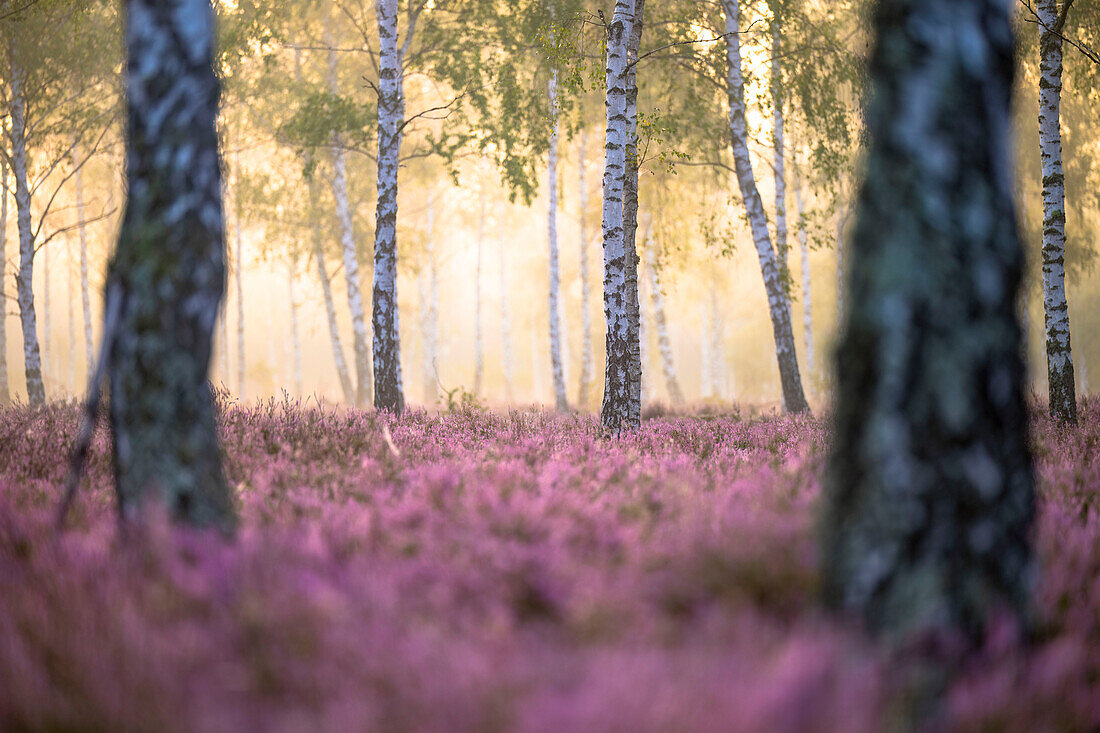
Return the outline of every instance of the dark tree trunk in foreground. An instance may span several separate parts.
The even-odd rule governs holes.
[[[982,636],[995,612],[1009,610],[1025,621],[1033,569],[1029,535],[1034,509],[1033,481],[1028,446],[1020,329],[1015,312],[1023,262],[1013,202],[1010,114],[1014,42],[1009,3],[995,0],[881,0],[875,19],[878,41],[871,60],[872,100],[867,116],[870,142],[856,226],[851,242],[849,306],[838,355],[835,442],[827,481],[823,552],[826,600],[834,607],[863,616],[873,630],[895,642],[932,632],[960,632],[974,641]]]
[[[110,347],[107,366],[116,476],[121,516],[132,517],[149,499],[160,499],[175,518],[195,524],[231,528],[235,514],[220,460],[212,397],[207,379],[215,322],[226,285],[221,177],[216,129],[219,84],[213,69],[214,15],[208,0],[129,0],[126,36],[128,53],[127,86],[129,105],[127,163],[129,197],[115,255],[110,264],[106,292],[104,333]]]

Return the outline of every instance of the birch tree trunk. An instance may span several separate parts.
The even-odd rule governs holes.
[[[748,217],[767,295],[782,389],[784,409],[792,414],[810,411],[804,396],[798,366],[789,305],[781,270],[771,244],[764,207],[756,184],[749,152],[740,46],[738,0],[722,0],[725,18],[727,61],[727,87],[729,102],[729,123],[737,180]]]
[[[31,218],[31,195],[28,185],[28,172],[26,148],[26,121],[25,74],[12,43],[9,48],[11,102],[10,107],[11,122],[10,133],[12,144],[12,171],[14,179],[20,254],[20,265],[16,276],[17,294],[23,338],[25,377],[28,401],[32,405],[45,404],[45,389],[43,381],[43,367],[38,337],[33,288],[34,241]]]
[[[7,243],[8,187],[8,171],[6,160],[0,155],[0,406],[7,406],[10,402],[10,392],[8,376],[7,351],[7,335],[6,331],[7,313],[6,286],[7,274],[7,258],[6,247]]]
[[[307,186],[309,206],[309,219],[314,263],[322,291],[333,358],[345,404],[355,404],[355,394],[345,358],[340,336],[330,278],[328,273],[323,250],[323,236],[318,211],[320,194],[314,171],[308,177]],[[300,59],[300,51],[295,49],[295,79],[300,83],[302,78]],[[305,170],[313,171],[313,157],[311,152],[307,151],[304,156]]]
[[[74,178],[78,224],[80,268],[80,285],[83,316],[84,344],[86,373],[91,376],[94,364],[94,351],[91,308],[90,303],[90,290],[88,272],[88,254],[85,205],[83,191],[82,170],[85,162],[79,154],[79,145],[74,141],[73,154]]]
[[[650,350],[650,336],[651,320],[647,311],[645,293],[643,287],[646,283],[639,283],[639,314],[638,323],[639,345],[639,358],[642,369],[639,390],[640,394],[639,399],[642,408],[653,403],[653,396],[654,392],[651,373],[649,368],[652,361]]]
[[[427,230],[425,245],[425,262],[421,268],[420,277],[420,304],[421,308],[423,349],[422,362],[422,376],[425,399],[429,404],[435,404],[438,400],[438,352],[438,276],[434,245],[435,229],[434,224],[435,218],[434,197],[429,193],[427,204],[426,224]]]
[[[1060,128],[1060,100],[1062,84],[1062,43],[1058,0],[1037,0],[1036,11],[1040,24],[1040,65],[1039,110],[1040,153],[1042,166],[1043,224],[1042,261],[1049,405],[1051,415],[1063,422],[1075,424],[1077,420],[1075,386],[1071,348],[1069,316],[1065,286],[1064,252],[1065,248],[1065,196]]]
[[[51,261],[50,248],[44,247],[42,251],[43,260],[42,275],[43,336],[41,347],[42,349],[41,359],[44,378],[51,382],[51,388],[57,384],[56,367],[53,363],[52,356],[51,281],[50,265]]]
[[[606,69],[606,131],[603,188],[604,308],[607,326],[605,383],[600,422],[608,430],[618,433],[639,427],[641,395],[640,312],[637,285],[637,255],[634,246],[637,198],[636,184],[630,192],[631,168],[636,174],[636,158],[631,155],[636,149],[633,139],[636,123],[636,107],[632,108],[630,91],[633,78],[629,66],[637,54],[636,44],[640,38],[644,0],[617,0],[608,33]]]
[[[482,280],[483,270],[484,231],[486,206],[484,190],[482,186],[479,197],[480,201],[476,245],[475,302],[475,371],[473,393],[477,396],[481,395],[483,384],[484,367],[482,307],[483,303],[483,284]]]
[[[291,260],[287,264],[287,291],[291,332],[291,357],[293,382],[296,396],[301,396],[304,392],[304,383],[302,369],[301,342],[300,340],[298,314],[299,306],[297,299],[295,286],[296,272],[295,261]]]
[[[501,304],[501,331],[503,368],[507,398],[510,403],[514,400],[514,362],[512,350],[512,342],[510,308],[508,294],[508,281],[505,263],[505,257],[504,238],[502,233],[498,233],[498,263]]]
[[[234,214],[235,231],[234,262],[234,279],[236,294],[237,326],[236,330],[237,342],[237,366],[238,398],[243,401],[246,397],[246,370],[245,327],[243,293],[243,270],[242,257],[243,245],[241,215],[241,185],[242,173],[239,150],[235,154],[236,180],[236,190],[234,198],[235,209]]]
[[[664,303],[664,295],[661,288],[659,269],[659,263],[653,243],[652,237],[647,236],[645,244],[646,262],[656,330],[663,371],[670,400],[674,404],[683,404],[684,398],[677,378],[670,340]]]
[[[550,139],[548,169],[548,193],[549,295],[548,300],[550,351],[556,410],[563,411],[568,409],[562,358],[560,323],[560,285],[559,254],[557,236],[558,184],[558,141],[559,137],[558,80],[557,70],[552,70],[548,86],[550,111],[552,118],[552,129]]]
[[[404,408],[400,355],[399,321],[396,262],[396,234],[398,198],[398,169],[404,111],[402,52],[398,48],[397,27],[398,0],[376,0],[376,12],[380,46],[378,94],[378,142],[377,195],[373,293],[374,363],[376,386],[374,403],[376,408],[400,414]]]
[[[992,621],[1013,610],[1026,625],[1034,575],[1029,539],[1035,505],[1017,302],[1024,261],[1014,210],[1013,145],[1011,115],[1015,41],[1010,4],[999,0],[882,0],[874,17],[878,40],[870,60],[869,144],[855,230],[851,239],[850,304],[837,356],[838,382],[832,455],[826,480],[823,549],[824,593],[830,606],[861,616],[873,630],[896,644],[958,632],[979,644]]]
[[[800,264],[802,284],[803,316],[803,322],[806,370],[812,386],[816,369],[815,358],[815,346],[813,328],[812,280],[811,276],[808,239],[808,235],[805,224],[805,208],[801,186],[799,181],[795,188],[795,195],[798,219],[798,235],[800,251]]]
[[[715,387],[714,396],[720,399],[726,396],[727,389],[732,395],[732,388],[727,384],[722,345],[723,322],[722,315],[719,310],[719,302],[716,284],[712,278],[709,289],[709,329],[711,369]]]
[[[66,295],[68,328],[68,352],[67,356],[68,368],[68,387],[72,395],[77,394],[76,367],[76,329],[74,299],[75,293],[73,278],[73,257],[71,241],[67,245],[66,269],[67,291]]]
[[[220,86],[213,67],[215,18],[208,0],[127,0],[126,44],[129,52],[126,81],[129,104],[127,148],[128,200],[116,251],[110,263],[105,300],[104,340],[108,348],[109,403],[120,515],[132,518],[153,497],[163,502],[176,519],[230,530],[236,520],[230,494],[222,469],[208,377],[214,326],[225,288],[224,219],[216,121]]]
[[[581,310],[582,326],[580,382],[578,392],[578,405],[582,408],[587,408],[590,399],[594,374],[591,308],[591,289],[589,269],[588,235],[587,228],[588,196],[586,179],[588,131],[586,127],[581,130],[578,158],[579,234],[579,271],[581,283]]]
[[[771,52],[769,84],[773,107],[773,138],[775,197],[775,237],[777,261],[782,293],[788,311],[791,306],[789,260],[788,255],[787,190],[785,160],[784,97],[782,78],[782,48],[778,23],[773,21],[771,33]]]
[[[362,407],[368,404],[373,390],[370,360],[369,341],[364,310],[355,235],[349,200],[345,155],[342,137],[338,132],[332,135],[331,155],[333,168],[332,186],[341,236],[342,256],[346,286],[346,295],[351,316],[356,377],[353,405]],[[326,41],[330,48],[328,55],[328,80],[330,91],[334,96],[338,95],[337,57],[328,21],[326,17]]]

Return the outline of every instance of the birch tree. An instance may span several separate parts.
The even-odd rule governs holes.
[[[605,382],[601,421],[605,428],[615,433],[639,427],[641,418],[641,395],[640,312],[637,275],[638,258],[634,244],[634,232],[637,226],[636,90],[634,72],[642,30],[644,0],[617,0],[608,31],[606,59],[606,128],[603,188],[604,311],[607,325]]]
[[[806,221],[806,209],[803,196],[802,181],[796,177],[795,193],[796,207],[798,219],[798,237],[800,253],[801,291],[803,306],[803,334],[805,361],[807,375],[813,385],[813,377],[816,370],[815,346],[813,326],[812,278],[811,276],[808,237]]]
[[[128,200],[117,247],[109,266],[105,297],[103,364],[110,387],[110,414],[120,515],[132,519],[151,498],[162,501],[174,517],[190,523],[231,529],[236,518],[221,464],[208,374],[214,325],[225,288],[225,258],[220,166],[216,125],[220,84],[214,70],[214,15],[208,0],[128,0],[125,40],[129,55],[125,85],[128,93],[127,156]],[[90,412],[94,416],[94,399],[89,399]]]
[[[86,373],[90,375],[93,369],[94,351],[90,294],[87,231],[83,181],[83,161],[81,157],[79,141],[74,141],[73,155],[74,181],[78,227],[79,247],[80,289],[83,323],[83,336]]]
[[[558,198],[559,113],[558,106],[558,71],[552,68],[548,88],[551,126],[547,173],[548,207],[549,282],[548,293],[549,333],[552,372],[556,410],[563,411],[568,409],[562,355],[560,312],[560,279],[557,222]]]
[[[479,210],[476,239],[475,305],[475,371],[473,391],[475,395],[480,396],[483,384],[484,368],[483,309],[483,258],[486,210],[484,186],[479,186]]]
[[[579,274],[581,286],[581,317],[582,323],[581,346],[581,365],[577,404],[583,408],[589,404],[594,374],[594,361],[592,340],[591,297],[587,219],[588,210],[587,167],[588,129],[583,128],[580,135],[578,155],[578,194],[579,254]]]
[[[403,48],[398,46],[397,0],[376,0],[376,8],[379,42],[377,198],[374,259],[373,307],[375,392],[375,408],[400,414],[405,406],[402,386],[396,273],[398,167],[405,110],[402,54],[412,37],[414,20],[410,19]]]
[[[1065,284],[1065,191],[1063,171],[1060,119],[1063,61],[1062,31],[1073,0],[1062,0],[1060,10],[1058,0],[1036,0],[1036,11],[1040,25],[1039,137],[1042,173],[1043,223],[1042,262],[1049,408],[1052,415],[1063,422],[1077,423],[1075,382],[1071,349],[1069,315]]]
[[[728,94],[729,128],[737,181],[748,218],[766,290],[782,389],[784,410],[793,413],[809,412],[809,408],[804,396],[797,359],[792,326],[789,300],[786,295],[782,269],[772,246],[767,224],[767,217],[754,175],[750,156],[743,77],[741,62],[739,12],[737,0],[722,0],[725,19],[725,38],[727,69],[726,89]],[[776,140],[778,150],[782,138]]]
[[[644,244],[646,259],[645,265],[651,297],[655,328],[663,373],[670,400],[673,404],[682,404],[684,399],[676,373],[666,315],[662,286],[660,276],[660,264],[653,238],[647,233]]]
[[[507,399],[511,402],[514,398],[514,361],[512,348],[511,318],[508,291],[509,282],[505,262],[504,234],[498,231],[498,238],[497,243],[500,301],[502,361]]]
[[[1016,299],[1024,260],[1017,227],[1011,166],[1014,33],[1009,4],[998,0],[881,0],[875,16],[876,41],[870,62],[869,145],[851,248],[848,310],[836,361],[838,386],[832,454],[826,481],[823,550],[824,594],[829,605],[863,618],[875,632],[896,643],[929,634],[959,632],[979,643],[998,613],[1008,610],[1027,623],[1034,564],[1029,540],[1035,504]]]

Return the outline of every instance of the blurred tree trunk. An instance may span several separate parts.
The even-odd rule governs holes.
[[[862,616],[872,629],[894,642],[929,635],[960,633],[976,642],[1002,610],[1026,620],[1034,572],[1029,540],[1034,501],[1017,300],[1024,260],[1014,210],[1011,109],[1014,41],[1010,4],[997,0],[882,0],[874,17],[877,40],[870,64],[869,144],[855,230],[851,240],[849,305],[837,357],[834,445],[826,482],[823,548],[824,594],[831,606]]]
[[[342,253],[348,305],[351,316],[356,376],[353,404],[362,407],[368,404],[373,390],[367,331],[363,302],[354,227],[349,201],[345,156],[342,136],[335,132],[332,137],[331,153],[333,168],[332,185],[341,237]],[[330,20],[326,18],[326,42],[330,49],[328,56],[328,80],[331,94],[338,95],[337,61],[335,47],[331,37]]]
[[[561,347],[559,251],[557,237],[559,114],[558,105],[558,78],[556,70],[552,70],[548,87],[550,112],[552,119],[552,129],[550,138],[548,170],[548,191],[549,295],[548,299],[550,350],[556,410],[563,411],[568,409]]]
[[[812,280],[810,266],[808,235],[805,224],[805,208],[800,179],[795,185],[795,196],[798,219],[798,235],[800,251],[800,264],[802,280],[803,319],[805,353],[805,361],[807,377],[810,381],[812,392],[816,368],[815,347],[813,328]]]
[[[246,360],[245,337],[245,322],[243,296],[243,244],[241,214],[242,207],[241,198],[242,194],[241,190],[242,172],[240,164],[239,148],[235,156],[236,182],[234,201],[235,206],[234,215],[235,232],[234,255],[235,259],[233,271],[236,294],[236,302],[237,320],[236,325],[237,347],[237,371],[238,397],[243,401],[246,397]]]
[[[53,362],[52,357],[51,276],[50,270],[51,256],[49,247],[42,247],[42,254],[43,262],[42,273],[43,337],[41,346],[42,350],[41,355],[42,370],[44,379],[51,382],[51,389],[58,383],[56,376],[56,366]]]
[[[435,404],[438,400],[438,277],[435,255],[434,239],[435,201],[430,191],[427,200],[426,224],[427,228],[424,256],[425,260],[421,267],[418,279],[422,343],[422,381],[425,401],[429,404]]]
[[[1070,327],[1065,285],[1065,195],[1060,127],[1060,103],[1063,65],[1061,32],[1066,17],[1059,10],[1058,0],[1037,0],[1036,11],[1040,25],[1039,131],[1042,172],[1043,219],[1042,261],[1049,405],[1051,415],[1064,422],[1076,423],[1076,398],[1070,336]]]
[[[374,404],[377,409],[401,413],[404,408],[400,355],[399,320],[396,268],[396,234],[398,203],[398,167],[405,108],[403,85],[402,52],[398,45],[397,16],[397,0],[377,0],[376,9],[379,43],[377,198],[374,261],[373,307],[375,392]]]
[[[606,69],[606,118],[605,165],[603,183],[604,310],[607,326],[605,383],[600,422],[608,430],[617,433],[639,427],[641,417],[641,346],[635,234],[637,223],[636,92],[632,61],[637,59],[645,0],[617,0],[608,33]]]
[[[301,347],[298,318],[299,306],[296,295],[295,287],[296,269],[294,259],[287,262],[287,291],[291,332],[291,353],[292,373],[295,396],[301,396],[304,392]]]
[[[483,339],[483,321],[482,317],[483,303],[483,263],[484,233],[486,210],[485,195],[483,185],[479,194],[479,215],[477,228],[476,249],[475,298],[475,371],[473,392],[476,396],[480,396],[483,388],[484,364]]]
[[[67,356],[68,368],[68,383],[70,394],[77,395],[76,368],[76,329],[74,300],[76,288],[74,287],[72,245],[70,240],[67,244],[66,270],[67,290],[66,296],[68,328],[68,352]]]
[[[5,157],[0,156],[0,406],[4,406],[10,403],[10,391],[8,379],[6,322],[7,318],[6,283],[7,273],[7,259],[6,255],[7,233],[8,197],[7,193],[8,181],[8,171]]]
[[[776,257],[783,295],[788,311],[791,306],[787,212],[787,191],[785,156],[785,135],[784,96],[782,74],[782,47],[779,23],[773,20],[771,27],[771,49],[769,89],[773,107],[773,149],[775,192],[775,231]]]
[[[729,100],[729,125],[737,179],[757,252],[768,300],[785,410],[791,413],[809,412],[803,391],[797,360],[789,303],[783,272],[771,243],[767,223],[767,218],[753,172],[749,151],[743,76],[741,64],[739,13],[737,0],[723,0],[725,20],[727,59],[727,89]]]
[[[645,245],[646,262],[656,330],[663,371],[670,400],[674,404],[681,404],[685,401],[678,381],[672,352],[659,271],[660,264],[658,260],[651,236],[646,236]]]
[[[220,84],[214,70],[215,16],[208,0],[128,0],[125,40],[129,54],[126,81],[129,102],[127,148],[128,198],[117,247],[110,263],[106,289],[104,337],[108,347],[107,370],[119,510],[122,518],[132,518],[150,498],[162,500],[174,517],[190,523],[230,529],[235,522],[233,504],[222,468],[208,377],[213,331],[226,283],[221,173],[216,125]]]
[[[84,345],[86,372],[90,377],[94,367],[94,349],[91,308],[90,303],[90,289],[88,273],[88,255],[85,205],[83,192],[82,169],[86,161],[80,156],[80,150],[78,142],[74,141],[73,154],[74,178],[78,223],[79,243],[81,299],[83,314]]]
[[[514,361],[512,348],[511,320],[508,293],[508,280],[505,265],[505,257],[504,238],[502,233],[498,233],[498,262],[501,304],[501,324],[502,358],[507,400],[511,402],[514,398]]]
[[[26,144],[26,116],[25,75],[13,43],[9,47],[10,89],[10,135],[12,143],[12,171],[14,178],[20,253],[20,264],[16,277],[17,293],[23,337],[25,376],[28,401],[31,405],[45,404],[42,357],[38,337],[33,288],[33,270],[35,246],[31,220],[31,195],[28,183],[28,170]]]
[[[582,409],[587,408],[590,400],[594,373],[591,312],[591,287],[589,269],[589,258],[587,224],[588,197],[586,175],[588,132],[585,128],[581,130],[578,163],[579,226],[580,231],[579,248],[579,269],[581,284],[581,316],[582,320],[581,369],[577,403]]]

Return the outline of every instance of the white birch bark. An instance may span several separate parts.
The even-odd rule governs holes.
[[[654,322],[663,372],[670,401],[674,404],[680,404],[685,401],[676,373],[666,315],[664,297],[660,280],[659,263],[652,237],[647,231],[644,248],[646,259],[646,268],[652,302]]]
[[[630,48],[635,41],[635,25],[640,35],[641,12],[644,4],[641,0],[617,0],[608,33],[606,68],[606,127],[603,187],[604,311],[607,326],[606,345],[607,359],[601,421],[605,428],[615,433],[636,428],[640,423],[640,314],[637,286],[637,257],[632,236],[626,230],[632,225],[627,196],[628,170],[636,161],[627,159],[637,118],[631,115],[629,66],[631,57],[638,53]]]
[[[788,412],[799,413],[808,411],[800,378],[792,329],[789,303],[785,294],[782,275],[771,244],[764,207],[756,184],[749,152],[743,77],[741,63],[738,0],[722,0],[725,17],[727,69],[727,87],[729,102],[729,123],[736,175],[756,248],[767,295],[782,389],[784,409]]]
[[[304,391],[304,384],[302,366],[301,344],[299,330],[299,306],[295,287],[296,273],[295,261],[291,260],[287,262],[287,291],[291,332],[291,354],[292,374],[295,396],[301,396]]]
[[[19,270],[16,277],[17,293],[23,337],[26,388],[29,403],[33,405],[44,404],[46,395],[43,380],[43,368],[38,334],[33,291],[33,276],[34,246],[31,216],[31,195],[28,185],[28,172],[26,142],[26,122],[25,73],[16,55],[13,46],[9,46],[11,104],[10,108],[11,122],[10,133],[12,144],[12,171],[14,179],[20,254]]]
[[[645,287],[648,283],[641,282],[639,286],[639,307],[637,324],[639,341],[639,359],[641,367],[641,376],[639,386],[639,401],[642,409],[654,402],[653,396],[654,392],[650,367],[651,361],[650,335],[651,320],[648,311]]]
[[[812,299],[812,285],[809,256],[808,235],[805,224],[805,209],[800,180],[795,186],[795,196],[798,219],[798,232],[802,288],[803,314],[803,322],[806,370],[812,384],[815,371],[815,346],[813,330]]]
[[[483,341],[483,264],[484,232],[486,212],[486,206],[484,188],[482,184],[479,195],[479,214],[476,241],[475,303],[475,370],[473,392],[476,396],[480,396],[483,388],[484,364]]]
[[[330,277],[328,273],[323,250],[323,236],[318,212],[319,194],[315,171],[308,177],[307,188],[309,199],[309,217],[314,264],[322,291],[331,348],[345,404],[355,404],[355,395],[341,341]],[[300,60],[300,51],[295,49],[295,79],[300,83],[302,79]],[[308,171],[314,167],[312,153],[307,151],[304,156],[305,167]]]
[[[505,250],[503,233],[498,233],[498,267],[499,273],[502,352],[502,357],[506,396],[509,402],[514,401],[514,362],[512,349],[511,319],[508,292],[508,281],[505,263]]]
[[[7,335],[6,331],[7,311],[6,289],[7,271],[7,257],[6,248],[7,242],[8,188],[8,169],[5,159],[0,155],[0,406],[4,406],[10,403],[10,394],[7,359]]]
[[[560,285],[559,254],[557,236],[558,184],[558,144],[559,136],[558,79],[557,70],[552,70],[548,86],[550,111],[552,118],[552,126],[550,138],[548,166],[548,198],[549,291],[548,302],[550,351],[556,410],[561,411],[568,409],[562,359],[560,321]]]
[[[78,224],[79,248],[80,286],[83,321],[84,349],[86,373],[90,375],[93,369],[94,349],[88,268],[88,250],[82,172],[84,161],[80,155],[79,145],[74,141],[73,151],[74,179]]]
[[[1043,219],[1042,261],[1049,404],[1051,414],[1065,422],[1076,423],[1076,401],[1070,335],[1069,314],[1065,286],[1064,252],[1065,248],[1065,196],[1060,128],[1060,100],[1062,85],[1062,42],[1059,25],[1059,0],[1037,0],[1036,11],[1040,24],[1039,134],[1042,171]]]
[[[243,291],[243,244],[241,214],[241,187],[242,173],[239,151],[235,155],[236,171],[236,184],[234,220],[235,225],[234,278],[236,297],[237,318],[236,325],[237,347],[237,369],[238,397],[243,401],[246,397],[246,367],[245,334]]]
[[[593,356],[591,306],[591,289],[589,269],[588,235],[587,228],[588,198],[586,174],[588,131],[585,127],[581,131],[578,158],[579,236],[579,271],[581,283],[581,307],[582,329],[580,382],[578,392],[578,406],[585,408],[589,404],[594,374],[594,360]]]
[[[368,345],[369,341],[364,310],[354,227],[350,208],[345,155],[342,137],[339,133],[333,133],[330,150],[333,168],[332,186],[341,238],[341,249],[345,278],[347,302],[351,316],[356,377],[354,397],[354,404],[360,407],[368,405],[373,388]],[[326,42],[330,49],[328,55],[328,81],[330,93],[335,96],[339,94],[337,56],[329,24],[330,20],[326,18]]]
[[[56,366],[53,361],[51,290],[51,251],[49,247],[43,247],[42,252],[43,257],[42,276],[43,333],[41,361],[44,378],[48,380],[52,387],[58,383]]]
[[[776,258],[781,282],[782,296],[790,310],[790,280],[788,250],[787,189],[785,159],[785,128],[781,57],[782,49],[778,23],[773,22],[769,82],[773,108],[773,139],[775,195],[775,228]]]
[[[398,208],[398,169],[405,101],[403,91],[403,60],[397,37],[397,0],[376,0],[376,10],[379,44],[377,198],[374,259],[373,310],[374,339],[373,344],[376,385],[374,404],[376,408],[401,413],[404,407],[400,359],[399,319],[396,262],[396,232]]]
[[[76,329],[74,301],[75,297],[75,291],[73,279],[73,250],[71,240],[67,245],[66,271],[67,289],[66,299],[67,303],[68,339],[68,352],[67,356],[68,366],[68,386],[71,395],[77,394],[76,367]]]
[[[426,234],[424,256],[425,260],[420,269],[418,278],[422,344],[422,366],[421,370],[424,398],[427,404],[434,405],[438,400],[438,278],[434,247],[435,229],[434,225],[435,219],[434,196],[429,192],[427,201],[426,224],[427,229]]]

